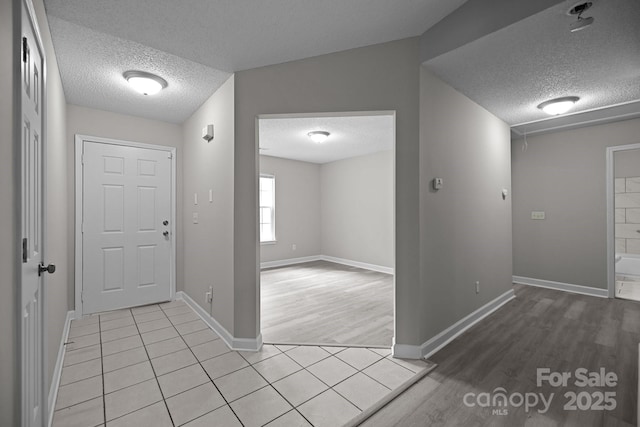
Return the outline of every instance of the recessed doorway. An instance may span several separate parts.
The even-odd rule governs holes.
[[[261,333],[265,343],[391,347],[394,332],[395,202],[395,112],[379,112],[260,116],[258,120],[259,154],[259,197]]]

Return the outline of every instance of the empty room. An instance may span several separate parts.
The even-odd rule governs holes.
[[[101,0],[7,0],[0,2],[0,243],[0,425],[9,427],[238,426],[454,426],[637,426],[640,319],[639,279],[640,145],[640,3],[636,0],[394,0],[232,2],[219,0],[105,2]]]
[[[394,114],[367,115],[363,113],[331,117],[260,118],[259,123],[260,179],[261,307],[262,334],[264,342],[278,344],[325,344],[391,347],[393,334],[394,198]]]

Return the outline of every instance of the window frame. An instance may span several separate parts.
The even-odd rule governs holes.
[[[258,199],[259,215],[258,221],[259,229],[259,241],[261,245],[277,244],[276,229],[276,224],[275,220],[276,216],[276,177],[274,174],[262,173],[259,176],[258,188],[259,200]],[[260,179],[265,178],[271,179],[272,183],[272,207],[265,206],[263,207],[261,203],[261,196],[262,192],[260,188]],[[264,208],[269,208],[271,212],[271,222],[272,240],[262,240],[262,225],[260,211]]]

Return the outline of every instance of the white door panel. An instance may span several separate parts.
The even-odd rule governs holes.
[[[21,137],[22,203],[22,250],[21,307],[21,374],[22,426],[42,426],[47,407],[44,403],[44,303],[43,278],[39,273],[39,267],[43,259],[43,225],[45,224],[43,206],[43,180],[44,160],[42,156],[42,132],[44,128],[44,116],[42,110],[42,90],[44,81],[41,72],[44,68],[44,57],[39,41],[36,37],[37,32],[30,17],[30,11],[22,1],[22,82],[21,111],[22,133]]]
[[[172,162],[167,151],[84,141],[83,148],[83,309],[84,314],[169,300],[171,296],[171,211],[171,186]]]

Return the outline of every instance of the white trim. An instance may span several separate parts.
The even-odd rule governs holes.
[[[395,271],[394,267],[387,267],[356,261],[324,255],[316,255],[310,256],[280,260],[261,262],[260,267],[262,269],[286,266],[315,261],[325,261],[350,266],[394,275]]]
[[[513,283],[539,287],[573,293],[591,296],[607,298],[608,296],[608,291],[604,289],[566,283],[545,280],[523,277],[517,276],[513,276]]]
[[[614,156],[616,151],[623,151],[636,149],[640,149],[640,144],[630,144],[628,145],[607,147],[606,152],[606,192],[607,214],[607,282],[608,298],[615,298],[615,210],[615,179]]]
[[[291,265],[322,260],[322,256],[318,255],[314,255],[316,256],[311,256],[295,258],[281,260],[261,262],[259,267],[262,269],[269,268],[286,266]]]
[[[176,299],[182,300],[193,309],[208,326],[215,332],[216,332],[231,350],[242,351],[259,351],[263,343],[261,333],[255,339],[239,338],[235,337],[204,309],[191,298],[188,294],[183,291],[178,291],[176,294]]]
[[[397,344],[393,344],[393,357],[413,359],[427,358],[434,354],[467,330],[515,298],[514,290],[511,289],[486,304],[452,325],[427,341],[420,346]]]
[[[65,353],[65,344],[67,341],[71,322],[75,317],[75,311],[68,311],[65,322],[61,339],[57,358],[53,373],[48,399],[48,418],[47,425],[51,426],[53,421],[54,409],[59,387]]]
[[[350,266],[365,269],[384,273],[389,274],[394,274],[396,270],[392,267],[381,266],[362,262],[356,261],[324,255],[320,255],[322,260]]]
[[[82,256],[83,244],[82,233],[83,211],[83,168],[82,159],[84,142],[90,142],[103,144],[120,145],[139,148],[163,151],[171,154],[171,207],[170,230],[172,238],[171,247],[170,286],[170,298],[174,300],[176,293],[176,264],[177,254],[176,247],[177,237],[176,233],[177,211],[177,189],[176,182],[177,168],[175,147],[150,144],[91,136],[76,133],[75,138],[75,285],[75,311],[78,317],[84,316],[82,297]]]

